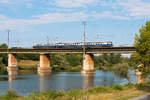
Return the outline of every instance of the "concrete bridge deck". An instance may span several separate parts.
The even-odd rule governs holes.
[[[8,53],[23,54],[74,54],[72,53],[77,54],[82,54],[83,52],[83,48],[79,47],[77,47],[71,48],[67,47],[65,48],[10,48],[9,50],[7,49],[0,49],[0,53],[4,54],[10,52]],[[89,54],[97,54],[112,53],[126,53],[124,54],[128,53],[126,54],[131,53],[135,53],[136,51],[134,47],[90,47],[86,48],[86,53]]]

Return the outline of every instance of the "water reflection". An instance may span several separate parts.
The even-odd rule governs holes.
[[[50,76],[40,76],[40,90],[39,88],[40,92],[42,92],[50,90]]]
[[[29,75],[18,75],[13,77],[11,76],[8,77],[8,75],[1,75],[0,78],[0,95],[4,94],[8,89],[9,88],[11,88],[16,89],[16,90],[19,95],[26,96],[30,94],[32,92],[41,92],[49,90],[52,91],[65,91],[75,89],[86,89],[93,86],[108,86],[114,84],[121,84],[121,85],[129,83],[127,82],[129,81],[123,78],[120,78],[112,73],[112,72],[107,71],[107,72],[97,70],[95,74],[91,75],[85,74],[87,75],[80,74],[80,72],[64,72],[54,73],[50,76]],[[134,71],[132,71],[131,74],[131,82],[134,83],[135,83],[136,79],[134,73]]]
[[[13,81],[17,79],[16,78],[15,76],[10,76],[12,75],[8,76],[8,83],[9,81],[8,86],[8,90],[14,90],[15,88],[13,86]]]
[[[16,78],[15,76],[14,76],[9,76],[8,78],[8,82],[12,83],[11,82],[17,79]]]
[[[101,71],[100,73],[96,73],[96,75],[95,75],[97,80],[96,81],[96,85],[107,86],[109,86],[111,84],[115,84],[116,80],[118,82],[119,81],[118,78],[116,78],[112,72],[106,71],[105,72]]]
[[[83,78],[83,82],[82,87],[83,90],[94,86],[94,73],[92,74],[82,74]]]

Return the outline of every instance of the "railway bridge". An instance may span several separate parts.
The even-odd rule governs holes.
[[[40,67],[38,67],[38,73],[42,76],[49,75],[51,74],[50,59],[49,55],[52,54],[83,54],[83,67],[81,72],[85,74],[95,73],[94,72],[94,63],[93,54],[115,53],[126,54],[135,53],[136,51],[134,47],[129,47],[129,46],[127,47],[86,47],[85,50],[85,54],[83,53],[84,51],[82,47],[76,47],[56,48],[57,47],[53,48],[18,48],[0,49],[0,54],[8,54],[8,68],[7,66],[8,75],[17,75],[18,73],[17,60],[16,55],[19,54],[40,54]]]

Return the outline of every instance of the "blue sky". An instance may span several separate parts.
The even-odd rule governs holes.
[[[18,46],[31,47],[33,43],[47,43],[47,37],[49,37],[49,41],[53,43],[56,42],[75,42],[82,41],[82,37],[83,29],[82,21],[87,21],[86,30],[86,41],[112,41],[115,46],[124,45],[126,46],[133,45],[134,41],[134,37],[135,33],[138,33],[139,28],[149,19],[150,15],[150,0],[0,0],[0,44],[5,42],[7,42],[7,30],[10,29],[10,44],[13,48],[13,46]]]

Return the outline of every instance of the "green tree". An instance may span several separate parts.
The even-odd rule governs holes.
[[[7,44],[4,43],[0,45],[0,48],[8,48]]]
[[[83,58],[81,54],[70,54],[66,55],[66,59],[69,63],[71,67],[72,65],[73,67],[78,65],[82,65],[82,59],[83,61],[82,57]]]
[[[65,55],[56,54],[54,55],[50,55],[51,63],[52,69],[56,71],[64,70],[68,68],[66,67],[69,67],[69,64],[67,60],[65,59]]]
[[[115,64],[121,63],[121,55],[119,54],[101,54],[103,55],[95,56],[94,59],[96,68],[97,67],[101,68],[105,67],[106,69],[111,69],[111,67]],[[106,67],[107,67],[108,68],[106,68]]]
[[[135,34],[135,41],[134,45],[136,49],[136,52],[133,56],[135,60],[135,61],[143,64],[143,67],[139,68],[140,71],[142,71],[144,76],[145,76],[150,72],[149,68],[150,70],[150,21],[147,21],[145,25],[144,25],[139,29],[139,33],[141,34],[137,35],[139,34]]]
[[[7,54],[0,54],[1,59],[1,63],[3,63],[6,67],[8,63],[7,64],[8,60]],[[4,43],[0,45],[0,48],[8,48],[7,44]]]
[[[39,54],[17,54],[17,59],[20,60],[33,60],[38,61],[40,57]]]

